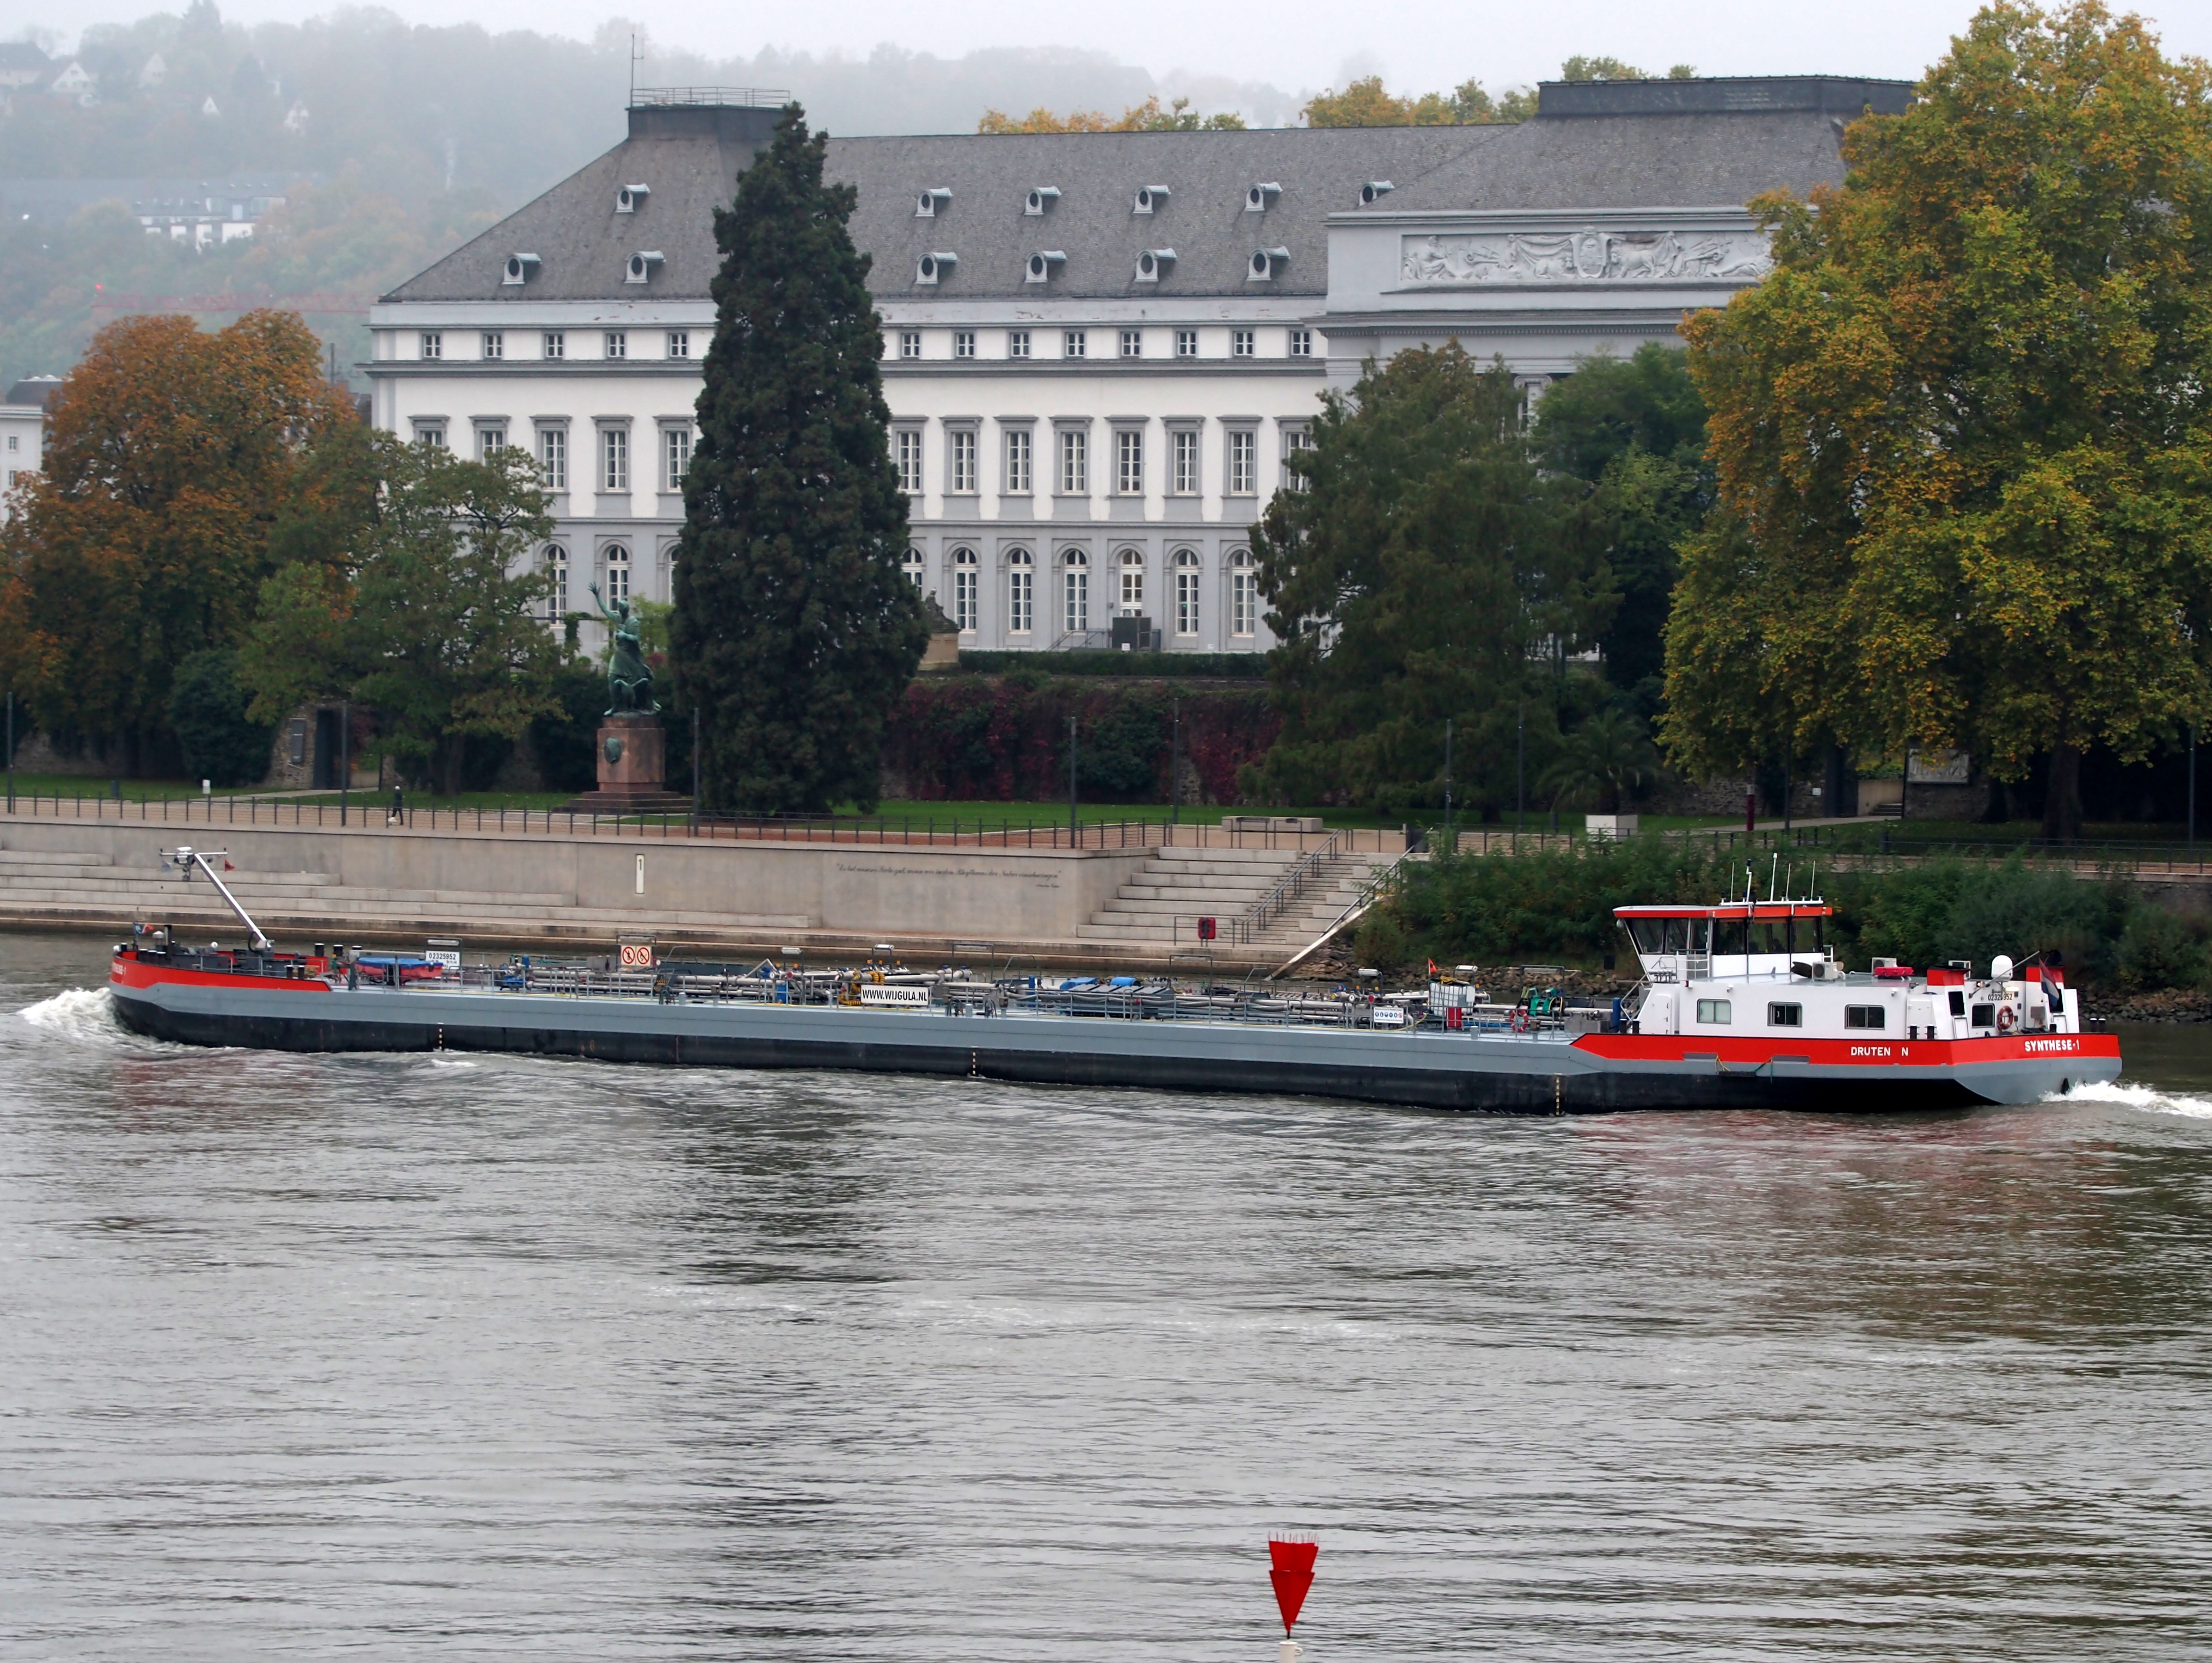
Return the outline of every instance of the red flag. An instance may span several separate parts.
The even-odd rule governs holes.
[[[1313,1582],[1318,1551],[1318,1542],[1270,1539],[1268,1545],[1271,1559],[1271,1577],[1284,1623],[1286,1638],[1290,1635]]]

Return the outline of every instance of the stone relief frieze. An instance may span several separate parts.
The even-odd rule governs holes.
[[[1686,281],[1753,282],[1764,276],[1771,265],[1765,237],[1759,233],[1626,233],[1586,228],[1573,232],[1518,232],[1458,234],[1407,234],[1401,239],[1401,282],[1414,285],[1456,285]]]

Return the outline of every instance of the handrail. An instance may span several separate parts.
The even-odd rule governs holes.
[[[1304,855],[1265,895],[1255,901],[1240,924],[1239,934],[1240,944],[1249,944],[1286,908],[1290,901],[1304,893],[1307,883],[1316,875],[1322,863],[1337,856],[1342,833],[1330,834],[1320,847]]]
[[[1401,854],[1388,866],[1374,872],[1352,901],[1315,939],[1267,975],[1270,981],[1281,976],[1329,941],[1349,922],[1365,913],[1401,876],[1401,871],[1412,856],[1407,853]]]

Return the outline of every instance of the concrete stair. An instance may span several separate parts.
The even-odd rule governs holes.
[[[1210,915],[1221,921],[1216,950],[1222,956],[1279,962],[1307,944],[1349,906],[1376,869],[1391,858],[1370,854],[1341,854],[1325,862],[1304,894],[1249,944],[1234,942],[1232,925],[1242,920],[1306,856],[1297,850],[1166,847],[1158,851],[1121,888],[1115,901],[1076,929],[1079,938],[1106,949],[1153,955],[1179,948],[1196,950],[1195,919]]]

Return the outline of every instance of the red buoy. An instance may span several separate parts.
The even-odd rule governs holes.
[[[1271,1538],[1268,1544],[1271,1560],[1271,1577],[1282,1617],[1286,1637],[1290,1635],[1314,1581],[1319,1544],[1311,1540]]]

